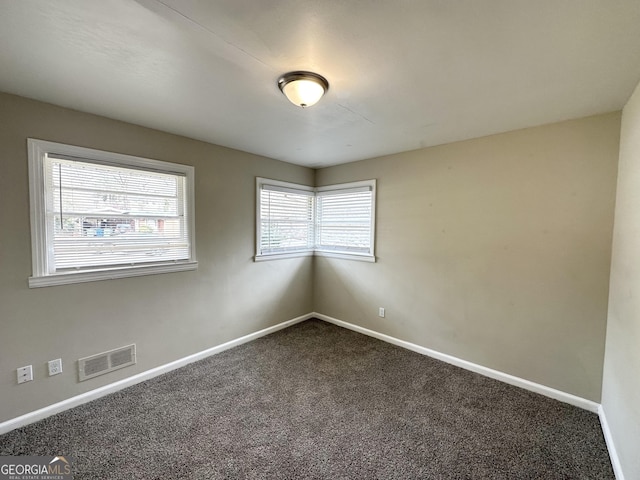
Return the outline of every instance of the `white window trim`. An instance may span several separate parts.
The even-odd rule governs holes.
[[[185,165],[75,146],[29,138],[27,141],[29,166],[32,269],[32,275],[29,279],[29,287],[33,288],[104,280],[191,270],[197,269],[195,237],[195,210],[194,167]],[[186,180],[186,193],[189,236],[192,256],[187,260],[166,263],[113,267],[62,273],[48,273],[48,258],[50,245],[48,241],[46,223],[44,157],[50,153],[70,156],[89,160],[99,163],[128,167],[135,167],[167,173],[173,173],[184,175]]]
[[[290,252],[282,253],[260,254],[256,254],[254,257],[254,261],[257,262],[267,261],[280,259],[295,258],[301,257],[314,256],[315,252],[312,250],[306,250],[304,251]]]
[[[372,195],[371,218],[370,249],[371,253],[348,252],[340,251],[335,251],[317,248],[314,251],[314,255],[372,262],[376,262],[375,251],[375,230],[376,208],[377,199],[376,198],[376,179],[359,181],[340,184],[336,184],[319,187],[314,188],[316,193],[334,191],[338,190],[343,191],[352,189],[357,190],[365,188],[370,189]]]
[[[256,177],[256,239],[255,249],[256,255],[253,257],[255,262],[270,260],[308,256],[313,256],[313,250],[304,250],[276,253],[269,253],[263,254],[259,253],[261,249],[261,218],[260,214],[261,210],[261,195],[262,185],[268,185],[280,187],[284,189],[291,189],[292,192],[299,191],[314,192],[314,188],[304,185],[296,184],[288,182],[273,180],[261,177]]]
[[[309,256],[318,256],[360,261],[369,262],[376,262],[375,249],[375,230],[376,208],[377,199],[376,196],[376,179],[315,187],[269,179],[261,177],[256,177],[256,240],[254,261],[257,262],[281,259]],[[372,193],[372,208],[371,231],[370,246],[371,244],[371,254],[365,253],[357,253],[339,252],[328,250],[323,250],[315,248],[306,250],[278,253],[272,253],[260,254],[261,223],[260,212],[261,205],[260,200],[261,189],[264,184],[295,190],[301,190],[315,193],[338,190],[355,189],[365,187],[370,188]]]
[[[333,252],[326,250],[319,250],[315,249],[313,253],[314,256],[327,257],[368,262],[375,263],[377,260],[375,256],[376,255],[372,255],[360,253],[353,253]]]

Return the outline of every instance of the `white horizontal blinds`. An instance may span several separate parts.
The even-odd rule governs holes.
[[[348,189],[323,191],[317,192],[316,203],[316,249],[338,252],[372,254],[371,238],[372,234],[372,188],[367,186]]]
[[[313,249],[313,192],[272,185],[262,184],[260,190],[260,254],[280,253],[309,250]]]
[[[186,221],[185,179],[183,175],[150,171],[96,163],[49,154],[45,160],[48,233],[53,240],[53,250],[50,254],[50,273],[72,270],[153,263],[173,262],[190,259],[190,246]]]

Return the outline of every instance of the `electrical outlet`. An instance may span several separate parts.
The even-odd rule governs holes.
[[[62,360],[60,359],[55,359],[57,360],[52,360],[48,362],[48,368],[49,376],[57,375],[58,374],[62,373]]]
[[[24,383],[33,380],[33,374],[32,365],[27,365],[29,366],[22,367],[17,369],[17,380],[18,384]]]
[[[384,318],[385,316],[385,308],[381,307],[379,307],[379,317],[380,317]]]

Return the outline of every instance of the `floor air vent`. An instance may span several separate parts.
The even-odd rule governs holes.
[[[79,376],[79,381],[83,381],[136,363],[136,346],[134,344],[116,349],[91,356],[82,358],[78,360]]]

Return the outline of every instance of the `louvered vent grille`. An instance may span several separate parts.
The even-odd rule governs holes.
[[[84,367],[84,371],[85,377],[90,376],[96,375],[109,369],[108,355],[104,355],[86,360]]]
[[[133,363],[133,351],[129,348],[123,350],[119,350],[115,352],[110,354],[110,362],[112,367],[116,367],[125,366]]]
[[[123,347],[91,356],[82,358],[78,360],[79,374],[79,381],[83,381],[136,363],[136,346],[134,344]]]

